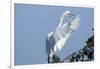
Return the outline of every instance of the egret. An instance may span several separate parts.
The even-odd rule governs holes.
[[[56,31],[48,33],[47,37],[46,38],[46,49],[48,56],[48,63],[52,63],[53,60],[52,57],[65,46],[65,44],[70,37],[72,33],[76,31],[80,24],[80,19],[79,15],[75,15],[73,14],[69,11],[65,11],[62,15],[60,19],[60,22],[58,26],[55,30]],[[70,22],[64,22],[64,18],[66,17],[70,18]]]

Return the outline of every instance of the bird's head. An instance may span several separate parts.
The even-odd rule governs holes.
[[[63,15],[64,15],[68,16],[72,14],[70,11],[65,11]]]
[[[65,11],[63,14],[63,16],[67,16],[71,17],[72,16],[76,16],[69,11]]]

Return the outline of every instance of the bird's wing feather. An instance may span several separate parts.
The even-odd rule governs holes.
[[[79,28],[80,22],[80,18],[81,17],[77,16],[75,18],[74,17],[70,23],[64,23],[61,27],[58,32],[59,32],[61,37],[62,37],[67,34],[70,30],[73,31],[77,30],[78,26]]]
[[[72,20],[70,24],[69,29],[73,31],[76,31],[80,24],[80,18],[81,17],[77,16],[73,19]]]

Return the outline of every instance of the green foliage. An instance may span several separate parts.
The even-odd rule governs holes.
[[[86,42],[86,46],[84,46],[84,48],[79,50],[79,51],[73,53],[63,60],[60,62],[73,62],[86,61],[93,61],[94,59],[94,35],[89,38],[88,39]]]
[[[56,55],[53,55],[52,59],[53,59],[52,63],[59,63],[60,62],[60,58]]]

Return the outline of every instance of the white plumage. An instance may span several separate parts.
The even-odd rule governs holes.
[[[80,21],[80,17],[73,14],[69,11],[65,11],[62,15],[60,19],[60,22],[58,26],[54,32],[50,32],[47,36],[46,43],[46,47],[48,55],[48,56],[50,59],[50,61],[52,57],[56,52],[61,50],[67,41],[70,37],[72,33],[76,31],[79,26],[80,22],[78,21]],[[71,19],[69,23],[63,23],[65,17],[69,17]]]

